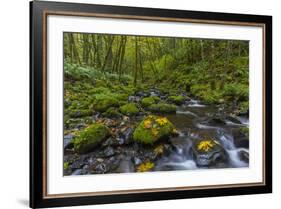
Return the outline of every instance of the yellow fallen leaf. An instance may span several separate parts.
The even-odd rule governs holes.
[[[201,151],[207,152],[212,149],[214,145],[213,144],[211,140],[205,140],[201,141],[197,146],[197,148],[200,152]]]
[[[137,167],[137,172],[145,172],[150,170],[154,167],[154,163],[153,163],[149,161],[149,162],[142,163],[142,164]]]

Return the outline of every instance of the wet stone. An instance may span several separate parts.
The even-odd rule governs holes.
[[[134,165],[139,165],[143,162],[142,161],[140,158],[136,157],[134,157],[133,160]]]
[[[202,122],[201,123],[205,125],[214,126],[218,126],[225,125],[226,123],[223,118],[218,117],[214,117],[212,118]]]
[[[113,156],[115,153],[114,149],[111,147],[107,147],[104,151],[104,156],[107,157]]]
[[[126,143],[124,144],[129,144],[131,141],[133,133],[133,129],[129,127],[128,128],[122,129],[121,132],[121,139],[123,139],[123,143],[121,144]]]
[[[64,138],[64,148],[66,148],[70,143],[73,138],[73,135],[71,134],[67,134],[69,135],[65,135]]]
[[[82,173],[82,169],[78,169],[74,171],[71,175],[81,175]]]
[[[119,165],[115,171],[115,172],[120,173],[127,173],[134,172],[135,170],[134,165],[130,158],[126,158],[128,159],[125,159],[121,161],[120,161]]]
[[[141,99],[141,97],[139,96],[129,96],[128,98],[128,102],[139,102]]]
[[[249,163],[249,153],[247,152],[248,151],[240,150],[238,154],[241,161],[243,161],[247,163]]]

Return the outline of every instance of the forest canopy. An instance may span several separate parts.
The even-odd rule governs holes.
[[[78,33],[64,33],[64,60],[65,78],[70,80],[89,79],[115,79],[116,83],[134,88],[156,88],[176,94],[183,91],[189,95],[210,104],[217,103],[226,103],[232,106],[241,112],[248,110],[249,45],[248,41],[230,40],[216,40],[184,38],[164,37],[153,37],[137,36],[115,35]]]

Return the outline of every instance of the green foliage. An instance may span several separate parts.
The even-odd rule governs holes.
[[[84,79],[96,78],[100,78],[104,77],[102,73],[99,71],[95,69],[91,68],[85,68],[75,64],[71,64],[66,62],[64,64],[64,74],[66,79],[80,81]]]
[[[176,68],[177,64],[177,63],[174,57],[170,54],[166,54],[164,55],[158,60],[157,60],[155,64],[156,64],[157,69],[160,69],[162,71],[172,70]]]
[[[139,110],[135,103],[130,103],[126,104],[120,107],[120,112],[125,115],[134,115],[138,113],[139,111]]]
[[[182,105],[183,99],[177,96],[181,93],[185,93],[189,96],[198,98],[207,103],[225,103],[240,111],[248,111],[249,89],[249,42],[236,40],[209,40],[182,38],[164,37],[143,37],[97,34],[64,33],[64,63],[65,89],[69,90],[70,96],[65,96],[65,108],[73,110],[88,109],[92,103],[95,96],[102,94],[108,97],[113,96],[114,99],[119,100],[119,104],[123,105],[127,99],[126,97],[138,91],[145,91],[150,88],[155,87],[159,89],[164,93],[171,95],[168,101],[177,105]],[[143,101],[141,106],[146,107],[159,103],[150,98]],[[102,104],[101,111],[105,111],[112,104],[106,104],[112,102],[105,101],[106,105]],[[87,102],[82,104],[82,100]]]
[[[163,103],[159,103],[157,104],[153,104],[148,107],[148,108],[151,112],[158,113],[175,113],[177,109],[177,107],[175,105]]]
[[[69,169],[69,162],[64,162],[63,166],[64,170],[65,170]]]
[[[109,88],[105,87],[94,87],[93,89],[92,87],[89,91],[89,94],[109,94],[110,92]]]
[[[161,139],[172,134],[174,129],[174,126],[167,118],[163,117],[155,116],[151,115],[147,117],[138,125],[133,134],[133,139],[138,142],[145,144],[152,144]]]
[[[86,153],[92,150],[98,145],[111,134],[109,128],[104,125],[96,123],[94,123],[78,133],[73,140],[74,148],[75,152],[82,154],[82,153]]]
[[[229,100],[243,101],[247,101],[249,96],[248,90],[248,86],[243,84],[239,84],[231,83],[230,84],[226,84],[224,87],[224,90],[223,95]]]

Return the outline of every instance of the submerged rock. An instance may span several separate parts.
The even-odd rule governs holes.
[[[201,123],[201,124],[206,125],[213,126],[217,126],[226,125],[226,123],[224,119],[224,118],[217,116],[213,117],[212,117],[202,122]]]
[[[242,128],[235,129],[231,132],[233,132],[233,137],[235,146],[239,148],[239,147],[242,148],[249,148],[249,128],[247,127],[240,127]]]
[[[227,116],[226,119],[235,124],[240,124],[238,125],[243,124],[241,122],[237,117],[233,116]]]
[[[75,137],[73,141],[74,147],[75,152],[80,153],[86,153],[92,150],[111,134],[108,127],[104,125],[96,123],[89,126],[83,130]]]
[[[238,153],[239,159],[244,162],[247,163],[249,163],[249,152],[248,152],[244,150],[240,150]]]

